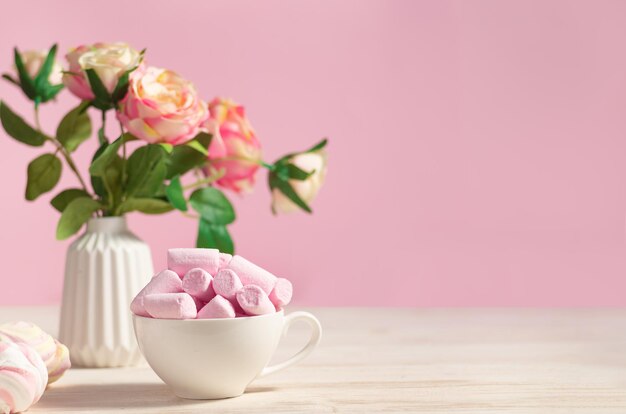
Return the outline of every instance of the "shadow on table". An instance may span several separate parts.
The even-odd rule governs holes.
[[[101,408],[120,408],[133,407],[152,408],[176,406],[181,407],[215,403],[223,400],[190,400],[176,397],[165,384],[151,383],[132,383],[130,384],[95,384],[56,386],[47,389],[41,400],[35,407],[40,410],[47,408],[80,409]],[[252,386],[247,389],[244,395],[258,393],[273,391],[274,387],[262,387]]]

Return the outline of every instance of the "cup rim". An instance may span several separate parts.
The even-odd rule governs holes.
[[[169,319],[146,317],[132,313],[131,313],[134,319],[142,320],[161,321],[166,321],[170,323],[206,323],[210,322],[221,323],[227,323],[233,321],[240,320],[240,321],[274,317],[274,316],[279,315],[284,315],[284,309],[281,309],[276,312],[262,315],[257,315],[240,317],[230,318],[217,318],[195,319]]]

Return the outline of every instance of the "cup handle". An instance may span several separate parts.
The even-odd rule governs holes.
[[[282,334],[283,337],[286,334],[291,324],[298,321],[303,321],[309,324],[312,330],[311,336],[307,344],[298,352],[286,361],[273,365],[265,367],[259,375],[258,378],[263,377],[286,368],[302,360],[310,354],[320,342],[322,332],[321,325],[318,319],[310,313],[301,311],[290,313],[285,318]]]

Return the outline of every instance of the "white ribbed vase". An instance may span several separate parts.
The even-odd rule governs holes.
[[[118,367],[135,365],[142,360],[133,331],[131,315],[129,308],[131,300],[152,277],[153,269],[151,254],[148,246],[128,230],[125,217],[106,217],[93,219],[88,222],[86,232],[70,245],[67,253],[60,326],[59,340],[69,348],[72,364],[85,367]]]

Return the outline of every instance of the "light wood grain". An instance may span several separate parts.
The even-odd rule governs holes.
[[[298,366],[254,382],[243,396],[234,399],[215,401],[190,401],[176,398],[148,367],[128,369],[73,369],[49,389],[39,403],[31,409],[31,413],[117,413],[122,411],[132,413],[376,413],[399,412],[424,413],[626,413],[626,310],[582,310],[466,309],[439,310],[409,309],[307,309],[319,317],[324,328],[322,343],[313,355]],[[56,331],[56,309],[0,308],[0,320],[23,319],[35,321],[52,332]],[[294,326],[280,348],[276,359],[285,358],[306,341],[306,326]]]

